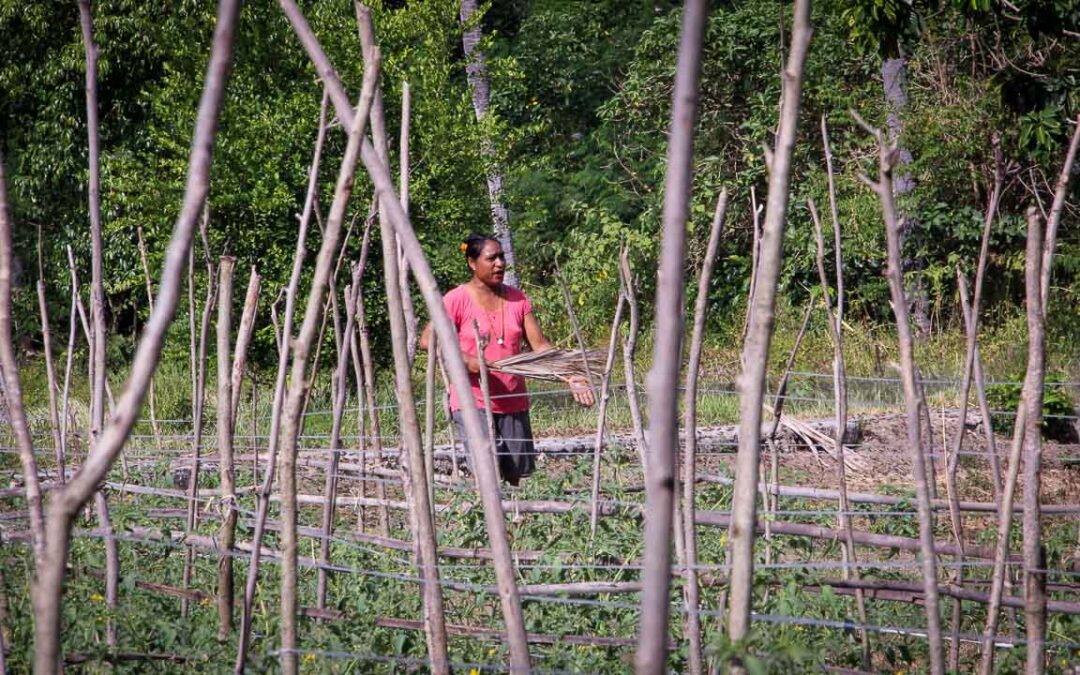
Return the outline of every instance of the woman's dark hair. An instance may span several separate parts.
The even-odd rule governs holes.
[[[488,241],[492,241],[499,243],[498,239],[493,236],[473,233],[468,236],[462,244],[462,250],[468,259],[477,259],[480,255],[485,245]]]

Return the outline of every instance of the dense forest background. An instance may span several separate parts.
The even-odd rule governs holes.
[[[395,2],[372,2],[384,58],[383,84],[394,169],[402,82],[412,87],[410,211],[419,236],[445,289],[466,279],[458,243],[468,232],[492,230],[485,175],[503,170],[518,270],[550,334],[561,339],[569,330],[553,271],[560,265],[587,333],[596,341],[606,333],[618,288],[617,251],[627,243],[648,304],[653,294],[670,100],[681,13],[679,3],[659,0],[499,0],[479,7],[490,82],[492,112],[478,125],[466,76],[458,0]],[[1080,3],[1075,0],[825,0],[815,3],[782,278],[781,311],[801,305],[817,279],[807,196],[828,203],[820,118],[827,117],[837,168],[850,323],[873,326],[891,321],[884,271],[884,235],[876,197],[857,177],[875,169],[874,141],[851,120],[850,109],[892,133],[911,160],[900,167],[909,280],[924,332],[959,327],[955,271],[972,272],[995,168],[993,137],[999,135],[1006,189],[994,230],[986,312],[1007,322],[1023,300],[1023,210],[1031,203],[1048,205],[1080,104]],[[135,234],[143,227],[155,275],[180,202],[187,154],[213,26],[213,3],[182,0],[166,3],[102,0],[93,3],[100,72],[105,278],[113,356],[126,356],[148,311]],[[40,328],[33,285],[38,276],[38,231],[53,320],[65,324],[70,293],[65,246],[73,246],[85,280],[90,273],[84,56],[75,3],[0,1],[0,127],[17,238],[17,328],[28,350],[37,347]],[[210,251],[232,255],[263,273],[266,306],[287,279],[319,111],[321,85],[275,3],[251,3],[242,10],[236,60],[214,158],[210,202]],[[752,232],[751,191],[764,204],[767,179],[763,153],[777,125],[782,53],[791,7],[776,0],[714,2],[704,58],[688,268],[698,267],[717,194],[726,186],[734,195],[710,301],[714,336],[738,336],[749,288]],[[350,91],[358,92],[363,67],[351,1],[307,2],[306,13]],[[1055,265],[1051,342],[1070,343],[1080,288],[1080,247],[1074,206],[1066,206]],[[386,352],[378,245],[365,286],[376,347]],[[330,133],[321,176],[322,205],[327,207],[344,138]],[[352,205],[362,221],[370,206],[370,186],[362,184]],[[259,326],[267,362],[275,352],[270,326]],[[178,328],[168,349],[178,358],[188,345]],[[483,139],[493,140],[494,157],[481,152]]]

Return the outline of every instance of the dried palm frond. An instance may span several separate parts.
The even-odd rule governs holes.
[[[562,380],[571,376],[587,376],[581,350],[555,348],[540,352],[526,352],[491,363],[490,368],[495,371],[527,377],[550,380]],[[605,356],[601,350],[587,350],[584,354],[588,360],[589,368],[594,376],[602,374],[605,364]]]

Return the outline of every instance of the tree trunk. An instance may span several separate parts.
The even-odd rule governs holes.
[[[883,59],[881,69],[884,96],[888,110],[886,125],[889,142],[897,146],[898,159],[893,182],[894,195],[899,201],[899,215],[901,224],[900,239],[902,258],[902,273],[915,272],[908,287],[912,288],[907,298],[915,324],[917,338],[922,339],[929,337],[931,330],[929,300],[922,270],[925,261],[910,257],[911,244],[917,244],[917,222],[911,213],[905,213],[903,199],[915,190],[916,183],[908,168],[913,160],[911,152],[899,144],[903,129],[903,117],[908,101],[906,88],[907,58],[897,46],[892,46],[893,55]]]
[[[472,94],[472,100],[476,118],[481,127],[481,154],[488,163],[487,182],[494,232],[502,247],[506,261],[505,283],[515,287],[519,286],[512,243],[512,233],[503,192],[504,175],[498,162],[494,142],[483,128],[483,123],[488,113],[490,98],[490,87],[484,53],[480,47],[482,36],[476,0],[462,0],[460,8],[460,19],[464,30],[462,38],[464,53],[467,61],[466,70],[467,78]]]

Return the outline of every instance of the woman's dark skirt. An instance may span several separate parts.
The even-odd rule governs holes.
[[[497,463],[501,478],[511,485],[518,485],[520,479],[531,475],[535,469],[535,450],[529,414],[527,410],[519,413],[493,414]],[[462,441],[471,460],[471,455],[466,438],[461,411],[453,411],[452,416],[458,436]]]

